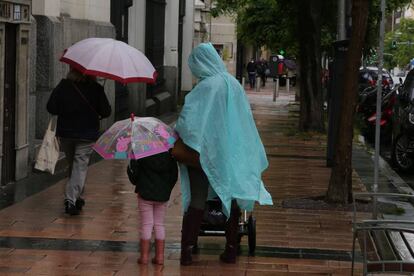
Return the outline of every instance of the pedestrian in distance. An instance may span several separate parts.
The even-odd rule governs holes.
[[[151,238],[153,230],[155,238],[155,255],[151,262],[155,264],[163,265],[164,261],[165,233],[165,227],[164,223],[167,206],[172,190],[178,178],[178,171],[177,164],[169,152],[165,152],[136,160],[131,160],[127,170],[127,173],[131,183],[135,185],[135,193],[137,193],[138,203],[138,208],[140,216],[140,256],[137,262],[141,264],[147,264],[149,261]]]
[[[247,70],[250,87],[252,90],[255,86],[256,80],[256,74],[257,68],[256,63],[253,57],[248,64],[246,68]]]
[[[270,73],[269,67],[267,62],[263,57],[258,63],[258,67],[257,71],[260,77],[261,81],[261,86],[264,87],[265,87],[265,85],[267,77]]]
[[[66,78],[61,80],[60,82],[52,92],[47,104],[47,109],[50,114],[57,115],[57,121],[56,136],[58,137],[61,148],[64,152],[69,165],[69,177],[65,187],[64,198],[65,213],[72,215],[78,215],[85,204],[85,200],[81,197],[83,193],[85,185],[90,157],[92,153],[92,146],[99,136],[100,132],[100,120],[111,115],[111,107],[105,94],[103,86],[96,82],[95,78],[90,76],[84,75],[74,68],[71,68]]]
[[[256,200],[261,204],[272,204],[271,195],[265,190],[261,175],[268,165],[265,151],[254,122],[249,103],[245,91],[238,81],[228,72],[224,64],[211,43],[203,43],[193,49],[188,61],[189,67],[193,75],[200,81],[185,98],[185,103],[177,121],[176,128],[180,138],[174,145],[171,153],[180,164],[180,180],[184,213],[182,227],[180,264],[185,265],[192,265],[192,249],[196,244],[207,200],[210,194],[216,194],[221,201],[222,211],[227,219],[224,226],[226,241],[225,251],[220,255],[220,260],[225,263],[236,263],[239,231],[240,208],[251,211]]]

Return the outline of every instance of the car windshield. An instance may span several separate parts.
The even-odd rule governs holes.
[[[364,81],[375,80],[375,82],[378,78],[378,72],[374,70],[361,70],[360,73],[360,81]],[[383,73],[383,79],[387,79],[388,81],[392,81],[392,79],[390,75],[387,71],[384,70]]]

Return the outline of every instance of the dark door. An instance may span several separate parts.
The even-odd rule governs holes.
[[[165,23],[165,12],[166,0],[146,0],[146,29],[145,38],[146,46],[145,53],[148,58],[154,66],[158,73],[157,81],[155,85],[149,85],[147,89],[147,97],[151,97],[160,91],[164,82],[163,70],[164,52]]]
[[[3,114],[4,118],[3,135],[3,142],[2,173],[1,185],[5,185],[15,180],[15,110],[16,88],[16,37],[17,25],[6,23],[5,32],[5,62],[4,95],[4,105]]]

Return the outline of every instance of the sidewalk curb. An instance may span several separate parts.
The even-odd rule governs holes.
[[[388,162],[384,160],[380,155],[379,157],[379,168],[380,172],[382,172],[389,181],[400,193],[405,194],[409,194],[414,195],[414,190],[396,173],[394,169],[392,169]],[[364,137],[360,136],[359,134],[358,140],[362,142],[366,149],[368,148],[372,148],[371,146],[366,143]],[[375,157],[371,152],[367,151],[371,156],[371,160],[374,162]]]

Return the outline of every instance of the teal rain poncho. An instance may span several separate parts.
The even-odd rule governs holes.
[[[211,43],[203,43],[193,49],[188,61],[189,66],[194,76],[198,78],[199,82],[185,98],[185,103],[178,119],[176,129],[184,143],[199,153],[201,166],[208,178],[211,187],[221,200],[225,215],[229,217],[232,199],[236,199],[240,208],[251,211],[256,200],[262,205],[273,205],[271,195],[267,192],[261,179],[261,175],[268,165],[265,151],[254,122],[248,101],[243,88],[235,78],[228,73],[224,64]],[[191,198],[189,179],[186,165],[180,164],[181,184],[184,212],[188,208]]]

